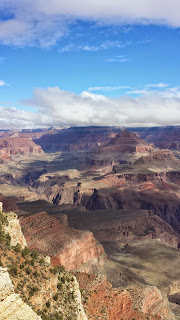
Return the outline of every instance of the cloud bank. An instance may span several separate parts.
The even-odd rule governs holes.
[[[0,43],[7,45],[24,46],[32,46],[49,47],[55,45],[61,37],[65,35],[68,31],[69,26],[75,21],[80,20],[84,20],[93,21],[99,24],[119,24],[123,25],[130,24],[149,24],[164,25],[172,27],[180,27],[180,4],[179,0],[120,0],[97,0],[99,1],[91,0],[50,0],[0,0]]]
[[[1,107],[0,126],[1,129],[10,128],[30,128],[56,126],[83,126],[96,125],[119,126],[148,126],[171,125],[180,125],[180,88],[166,88],[162,91],[146,90],[146,92],[134,97],[127,94],[118,98],[109,98],[99,94],[95,94],[88,91],[85,91],[78,95],[72,92],[64,91],[57,87],[44,89],[38,88],[34,90],[33,98],[21,102],[27,106],[34,106],[38,111],[32,112],[21,110],[15,108]]]

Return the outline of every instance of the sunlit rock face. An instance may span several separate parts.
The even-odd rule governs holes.
[[[11,237],[11,245],[14,246],[18,244],[19,243],[22,247],[23,248],[28,245],[27,244],[25,238],[22,232],[21,225],[20,227],[19,221],[17,215],[13,212],[9,212],[4,215],[7,217],[8,224],[4,226],[4,231],[10,235]]]
[[[29,306],[22,301],[18,294],[14,293],[14,287],[8,273],[6,268],[1,268],[0,266],[0,320],[15,320],[19,319],[28,320],[41,320],[41,317],[36,314]]]
[[[94,259],[98,258],[104,254],[103,247],[96,241],[91,232],[85,231],[81,231],[74,229],[62,224],[56,219],[45,212],[40,213],[29,217],[24,217],[20,219],[20,223],[28,245],[31,249],[35,249],[42,253],[47,255],[51,257],[51,263],[53,266],[58,265],[63,265],[68,271],[80,268],[83,264],[90,263]]]

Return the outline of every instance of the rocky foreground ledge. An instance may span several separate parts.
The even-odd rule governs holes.
[[[14,320],[18,319],[29,320],[41,320],[42,318],[35,313],[20,297],[17,293],[14,292],[14,285],[13,285],[8,272],[6,268],[4,268],[0,267],[0,320]]]

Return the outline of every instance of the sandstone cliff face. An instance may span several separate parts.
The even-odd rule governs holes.
[[[161,319],[175,320],[175,318],[174,314],[170,311],[168,300],[162,297],[160,290],[155,287],[149,286],[146,287],[141,289],[135,289],[135,290],[132,295],[137,295],[138,299],[135,298],[135,302],[142,312],[146,314],[146,313],[160,316]]]
[[[167,299],[163,299],[161,294],[159,290],[155,287],[148,286],[134,287],[129,287],[126,289],[121,288],[115,289],[112,288],[111,284],[107,281],[105,277],[94,275],[92,274],[88,275],[84,273],[77,273],[76,276],[79,282],[81,290],[83,288],[83,299],[84,307],[87,313],[89,319],[93,320],[97,319],[108,320],[128,320],[132,319],[141,320],[151,320],[175,320],[174,315],[171,313]],[[88,300],[85,298],[88,297]]]
[[[91,232],[79,231],[62,224],[57,220],[54,217],[50,216],[45,212],[30,216],[21,218],[20,221],[21,226],[28,245],[32,249],[36,249],[41,253],[47,255],[51,257],[51,263],[53,266],[58,265],[64,265],[67,271],[76,269],[80,267],[86,263],[90,263],[94,258],[98,258],[104,254],[103,247],[96,241]]]
[[[33,153],[38,153],[42,152],[42,151],[41,147],[35,144],[32,140],[28,138],[23,138],[15,137],[13,138],[0,138],[0,157],[3,161],[4,160],[11,158],[12,155],[20,154]]]
[[[109,143],[103,146],[101,146],[97,149],[98,153],[103,153],[120,152],[124,153],[125,152],[134,153],[132,152],[141,153],[146,153],[151,152],[154,148],[152,144],[149,144],[143,140],[139,138],[137,134],[135,133],[124,130],[116,135]]]
[[[73,128],[63,129],[56,134],[47,134],[34,141],[41,146],[44,151],[46,152],[69,151],[87,150],[92,149],[97,146],[108,142],[111,138],[115,136],[117,132],[119,132],[122,130],[120,128],[106,127],[75,127]]]
[[[0,319],[3,320],[41,320],[41,317],[36,314],[28,305],[23,302],[19,295],[14,293],[14,287],[12,283],[6,268],[1,268],[0,266]]]
[[[17,215],[13,212],[9,212],[4,215],[7,217],[8,224],[6,225],[4,225],[4,229],[5,233],[9,233],[9,234],[11,237],[11,245],[14,246],[18,244],[19,243],[22,247],[23,248],[28,245],[27,244],[26,241],[21,229]]]
[[[77,280],[75,276],[73,277],[74,279],[73,289],[74,291],[75,300],[77,307],[77,320],[88,320],[88,319],[85,313],[82,303],[81,295],[79,287],[79,282],[78,284]]]
[[[127,129],[136,132],[144,139],[148,142],[152,143],[156,146],[163,149],[168,148],[166,149],[176,150],[180,150],[180,126],[168,126],[164,127],[160,127],[144,128],[129,128]]]

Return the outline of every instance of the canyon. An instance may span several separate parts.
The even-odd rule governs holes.
[[[0,178],[0,199],[9,213],[9,233],[11,229],[16,230],[12,237],[13,241],[22,229],[24,238],[19,239],[22,246],[27,246],[45,256],[54,268],[63,265],[68,272],[73,272],[76,277],[82,290],[82,300],[87,319],[106,319],[110,320],[123,319],[178,319],[180,312],[178,296],[180,292],[178,284],[179,276],[178,268],[180,260],[180,162],[178,139],[179,127],[169,128],[130,128],[126,129],[115,127],[88,127],[90,128],[44,129],[37,131],[1,132],[1,139],[27,139],[36,146],[33,150],[16,148],[16,144],[13,152],[6,151],[7,157],[2,158]]]

